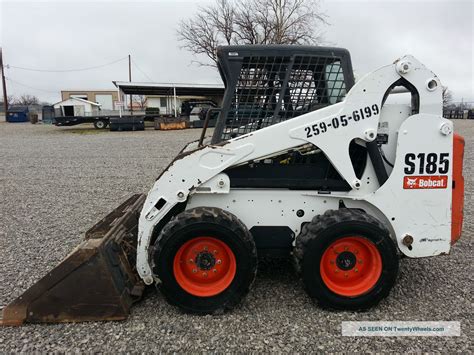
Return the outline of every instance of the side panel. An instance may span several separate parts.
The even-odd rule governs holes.
[[[398,135],[398,146],[394,168],[389,178],[383,186],[372,194],[362,197],[383,212],[392,225],[400,250],[406,255],[412,257],[422,257],[436,255],[449,252],[451,243],[451,219],[453,143],[452,122],[440,117],[424,114],[410,116],[401,126]]]
[[[296,236],[300,233],[302,224],[310,221],[315,216],[329,209],[337,209],[339,199],[319,195],[314,191],[303,192],[280,189],[282,190],[232,189],[229,194],[198,194],[192,195],[188,201],[187,209],[202,206],[207,206],[218,207],[234,214],[250,229],[255,226],[288,226]]]
[[[287,227],[291,229],[293,238],[297,238],[304,223],[310,222],[312,218],[329,210],[338,209],[341,200],[347,208],[360,208],[381,221],[393,232],[389,221],[385,218],[384,214],[372,205],[363,200],[354,200],[353,198],[319,193],[315,191],[295,191],[283,189],[231,189],[227,194],[205,193],[193,194],[188,201],[187,209],[206,206],[217,207],[230,212],[237,216],[246,226],[250,230],[260,227]],[[256,236],[263,249],[266,244],[272,244],[275,236],[268,234],[266,241],[264,235]]]

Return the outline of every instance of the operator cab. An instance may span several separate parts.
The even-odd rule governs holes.
[[[342,101],[354,84],[354,79],[349,51],[339,48],[307,46],[271,45],[246,45],[218,47],[218,67],[226,88],[218,120],[211,143],[216,144],[296,117]],[[279,188],[330,191],[347,191],[352,188],[337,172],[321,150],[309,144],[292,151],[279,153],[272,157],[226,170],[233,188]],[[362,176],[367,162],[367,151],[364,145],[353,142],[349,149],[355,172],[358,177]]]
[[[219,71],[226,88],[219,120],[212,139],[212,144],[218,143],[278,123],[341,101],[354,84],[354,79],[349,51],[339,48],[307,46],[273,45],[220,46],[217,51]]]

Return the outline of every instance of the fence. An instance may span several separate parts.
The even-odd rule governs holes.
[[[474,102],[466,102],[454,102],[443,108],[443,117],[450,119],[474,119]]]

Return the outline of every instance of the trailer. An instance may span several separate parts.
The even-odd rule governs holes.
[[[130,121],[134,119],[136,120],[149,121],[153,122],[156,116],[157,115],[108,115],[106,116],[69,116],[55,117],[55,122],[53,123],[57,126],[73,126],[88,123],[92,123],[96,129],[106,129],[110,125],[111,121],[124,120]]]

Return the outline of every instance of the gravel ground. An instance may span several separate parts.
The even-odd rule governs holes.
[[[457,130],[466,137],[467,145],[465,160],[466,206],[463,237],[453,248],[451,255],[428,259],[402,260],[398,282],[390,296],[374,309],[363,313],[324,311],[315,306],[306,295],[289,262],[285,260],[261,262],[254,287],[241,306],[232,312],[221,316],[189,316],[168,305],[160,295],[153,292],[134,308],[129,319],[121,322],[102,322],[50,325],[28,325],[17,328],[0,328],[0,352],[63,351],[126,352],[177,351],[273,351],[296,352],[322,351],[421,352],[472,352],[472,294],[473,257],[472,238],[474,227],[471,218],[473,206],[473,188],[474,122],[456,121]],[[87,128],[60,128],[42,125],[0,123],[0,276],[0,304],[6,304],[22,293],[68,254],[81,239],[84,232],[131,193],[148,191],[158,174],[187,142],[196,139],[201,133],[197,130],[166,132],[148,130],[144,132],[100,132]],[[446,320],[461,321],[462,333],[461,337],[375,337],[369,338],[341,337],[341,320],[416,320],[425,321]]]

